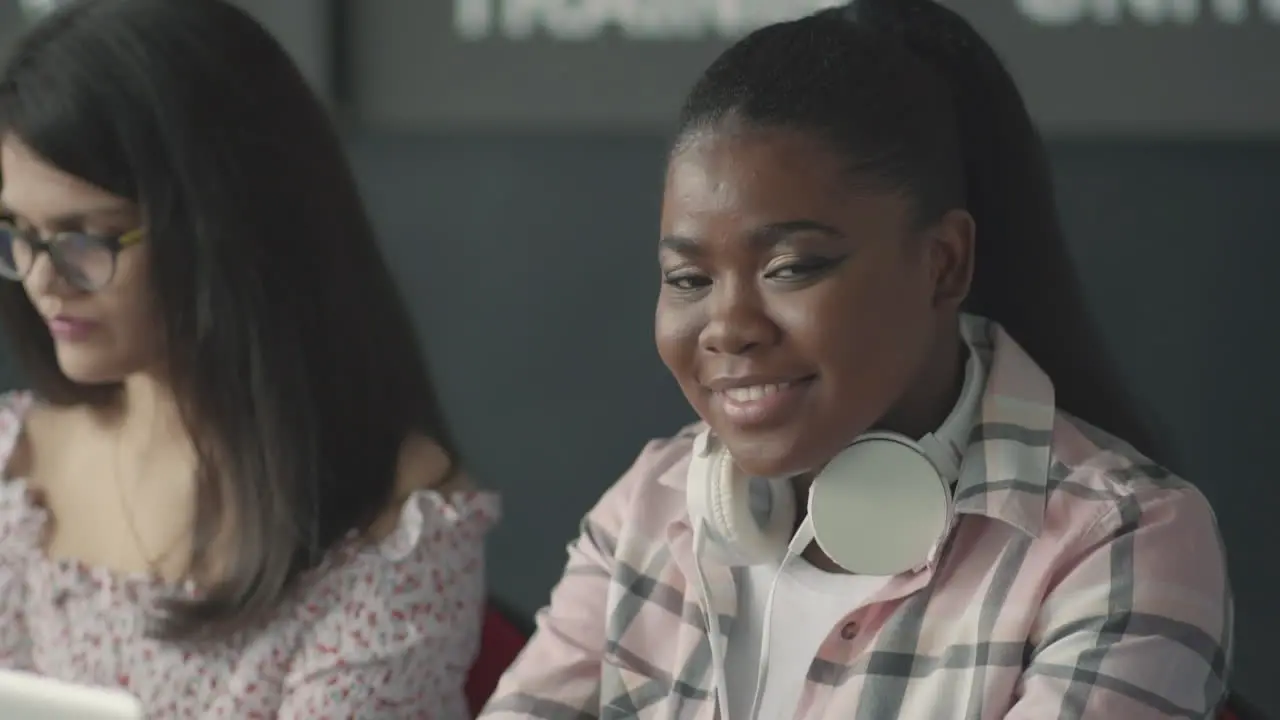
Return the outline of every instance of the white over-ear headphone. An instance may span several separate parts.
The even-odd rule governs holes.
[[[813,540],[831,560],[850,573],[890,577],[925,565],[949,535],[953,514],[952,486],[959,474],[960,455],[973,415],[964,408],[975,408],[983,376],[976,354],[971,350],[958,409],[939,430],[916,441],[895,433],[875,432],[862,435],[821,469],[810,488],[806,520],[796,529],[796,498],[789,480],[742,476],[727,450],[708,429],[697,436],[688,473],[687,508],[695,525],[703,523],[714,536],[712,546],[724,553],[729,564],[758,564],[783,560],[789,547],[802,549]]]

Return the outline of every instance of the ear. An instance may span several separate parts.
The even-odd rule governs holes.
[[[973,264],[976,226],[973,218],[966,210],[954,209],[946,213],[928,232],[929,255],[934,289],[934,306],[940,309],[958,310],[968,295],[973,277]]]

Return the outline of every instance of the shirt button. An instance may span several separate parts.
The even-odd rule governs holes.
[[[855,638],[858,632],[858,626],[856,622],[849,622],[843,626],[840,633],[842,638],[847,641]]]

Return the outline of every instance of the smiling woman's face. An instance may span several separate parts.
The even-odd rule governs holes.
[[[132,373],[153,369],[161,332],[147,293],[147,244],[144,240],[120,250],[108,283],[91,292],[76,286],[55,269],[47,252],[36,255],[22,283],[33,305],[49,326],[61,370],[71,381],[87,384],[117,383]],[[34,234],[47,241],[57,233],[78,233],[113,238],[138,228],[142,219],[136,203],[114,195],[54,167],[12,135],[0,140],[0,214],[23,234]],[[12,253],[16,249],[11,242],[4,242],[3,252]]]
[[[963,295],[970,252],[961,217],[924,231],[913,227],[910,202],[900,196],[853,184],[839,153],[804,133],[786,130],[721,128],[703,131],[682,143],[670,161],[666,182],[659,253],[663,283],[655,315],[658,352],[694,408],[722,440],[743,470],[755,475],[782,476],[820,467],[860,434],[900,413],[909,416],[912,395]]]

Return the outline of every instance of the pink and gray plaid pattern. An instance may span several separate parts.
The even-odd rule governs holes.
[[[978,720],[1210,718],[1225,694],[1230,665],[1232,603],[1221,540],[1211,508],[1199,492],[1123,443],[1055,409],[1053,386],[1035,364],[997,325],[976,320],[991,373],[956,489],[958,521],[945,553],[920,573],[898,577],[867,603],[851,608],[812,661],[796,718]],[[568,568],[538,620],[539,629],[482,714],[484,720],[544,719],[717,718],[705,610],[699,606],[683,484],[696,425],[671,438],[652,442],[584,520],[581,536],[569,546]],[[723,633],[731,632],[735,614],[734,568],[704,563]]]

